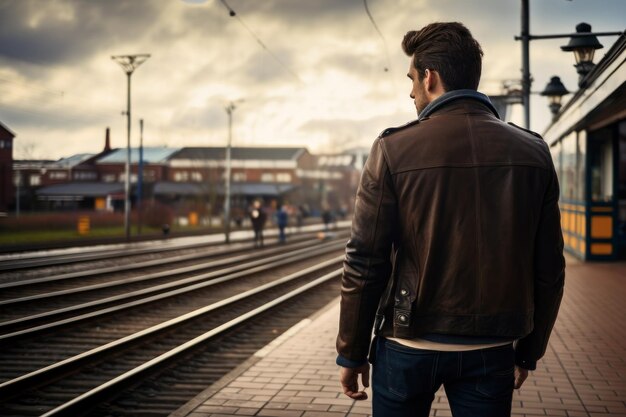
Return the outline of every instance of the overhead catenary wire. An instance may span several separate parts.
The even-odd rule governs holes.
[[[375,21],[368,7],[367,0],[363,0],[364,7],[367,14],[374,28],[378,34],[383,44],[383,47],[387,61],[387,65],[384,69],[385,73],[389,71],[391,67],[391,63],[389,54],[386,41],[383,35]]]
[[[225,0],[221,0],[221,2],[228,11],[230,16],[236,18],[237,20],[256,41],[282,68],[298,81],[301,83],[303,83],[302,79],[277,56],[263,41],[239,16]]]

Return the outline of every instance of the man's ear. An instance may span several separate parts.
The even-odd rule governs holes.
[[[435,96],[436,97],[446,92],[439,72],[431,70],[426,70],[424,78],[424,86],[427,93]]]
[[[437,85],[440,81],[438,75],[438,73],[429,69],[425,69],[424,82],[424,86],[426,91],[429,92],[433,92],[437,87]]]

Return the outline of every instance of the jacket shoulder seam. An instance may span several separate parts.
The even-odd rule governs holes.
[[[442,168],[457,168],[461,169],[474,168],[499,167],[515,166],[522,167],[527,167],[536,168],[548,171],[550,170],[550,167],[546,167],[539,164],[527,163],[499,163],[477,164],[470,163],[464,164],[461,163],[457,164],[439,164],[423,166],[418,166],[410,167],[391,172],[392,175],[395,175],[407,172],[416,171],[435,169]]]

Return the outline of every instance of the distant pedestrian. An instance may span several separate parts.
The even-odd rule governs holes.
[[[303,224],[304,219],[304,215],[303,211],[301,207],[297,207],[296,210],[296,220],[297,230],[300,231]]]
[[[263,231],[267,217],[267,216],[261,205],[261,201],[255,201],[249,215],[253,227],[254,235],[254,247],[263,247],[264,244],[263,239]]]
[[[279,208],[279,209],[276,213],[276,222],[279,229],[279,243],[285,243],[286,241],[285,229],[288,223],[288,214],[284,205]]]
[[[333,220],[333,216],[331,211],[327,208],[325,208],[322,213],[322,220],[324,224],[324,230],[328,231],[330,227],[330,224]]]

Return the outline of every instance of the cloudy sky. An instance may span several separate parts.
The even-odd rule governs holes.
[[[480,90],[489,94],[499,94],[503,81],[520,78],[520,44],[513,39],[520,29],[520,0],[367,0],[368,7],[383,36],[379,36],[366,13],[363,0],[226,0],[236,14],[234,18],[220,0],[0,0],[0,120],[16,133],[14,157],[55,159],[81,152],[94,153],[102,150],[105,127],[111,127],[112,147],[126,147],[126,75],[110,56],[143,53],[152,55],[132,76],[133,147],[139,143],[138,119],[145,119],[145,146],[223,146],[227,141],[228,121],[225,106],[234,101],[233,146],[305,145],[313,152],[332,152],[355,146],[369,146],[378,133],[387,126],[401,124],[415,118],[407,72],[408,62],[399,45],[405,32],[435,21],[460,21],[466,24],[481,44],[485,53]],[[618,31],[625,27],[626,0],[531,0],[531,34],[570,33],[581,20],[590,23],[595,31]],[[551,75],[560,75],[567,88],[574,91],[577,79],[573,57],[558,48],[568,40],[544,40],[531,43],[531,70],[534,80],[533,91],[541,91]],[[532,128],[542,132],[550,118],[545,99],[537,96],[532,98]],[[606,48],[597,52],[596,62],[606,52],[616,37],[600,38]],[[515,108],[509,120],[521,123],[521,108]]]

